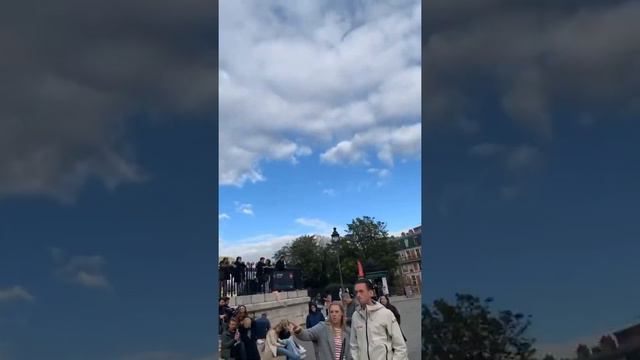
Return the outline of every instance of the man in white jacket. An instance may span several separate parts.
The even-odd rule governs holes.
[[[373,301],[373,286],[369,280],[361,279],[356,282],[355,289],[356,298],[359,305],[352,318],[350,341],[350,349],[353,360],[408,360],[406,344],[399,326],[393,313],[378,302]]]

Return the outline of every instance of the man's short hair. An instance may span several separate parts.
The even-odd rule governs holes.
[[[261,316],[266,318],[267,317],[267,313],[262,313]]]
[[[263,257],[261,257],[260,260],[265,260],[265,258]]]
[[[360,284],[366,284],[368,290],[373,290],[373,285],[370,280],[363,278],[359,279],[355,282],[355,285]]]

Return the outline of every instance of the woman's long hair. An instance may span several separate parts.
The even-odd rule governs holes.
[[[276,338],[284,339],[288,337],[292,336],[292,334],[289,330],[290,321],[286,319],[283,319],[274,326],[271,328],[270,333],[272,331],[275,335]]]
[[[338,301],[335,301],[330,304],[329,309],[329,313],[328,318],[326,321],[326,323],[331,329],[333,332],[333,325],[331,321],[331,317],[330,313],[332,307],[337,307],[340,309],[341,313],[340,326],[343,330],[343,332],[346,328],[346,315],[344,307],[342,303]]]
[[[238,321],[242,321],[249,316],[248,313],[246,306],[242,305],[241,305],[236,309],[236,313],[235,316],[240,320]]]
[[[271,328],[277,333],[279,333],[285,330],[288,331],[288,328],[290,323],[288,320],[284,319],[283,319]]]
[[[382,298],[385,298],[386,302],[387,303],[382,305],[394,313],[394,315],[398,321],[399,324],[400,322],[400,316],[399,312],[395,306],[391,304],[389,297],[386,295],[382,295],[379,300],[380,303],[382,304]]]
[[[382,303],[382,298],[386,298],[385,299],[387,303],[388,304],[384,304],[386,305],[384,306],[392,304],[390,302],[390,301],[389,297],[387,295],[383,295],[379,298],[378,302]]]

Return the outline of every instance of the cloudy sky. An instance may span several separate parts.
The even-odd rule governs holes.
[[[419,1],[376,2],[372,1],[300,1],[283,3],[275,1],[229,1],[220,4],[219,112],[220,120],[219,147],[219,210],[220,254],[255,259],[261,256],[272,256],[274,251],[299,234],[329,235],[333,225],[342,231],[354,217],[368,215],[386,222],[391,231],[407,230],[421,222],[421,156],[421,54],[420,50],[421,6]]]
[[[640,228],[636,218],[639,212],[640,154],[637,150],[640,108],[637,89],[640,85],[640,1],[458,1],[434,0],[425,2],[423,24],[424,118],[425,208],[426,300],[463,291],[496,298],[498,306],[533,314],[533,334],[543,350],[564,354],[571,352],[579,341],[596,342],[602,334],[640,320],[640,291],[636,284]]]
[[[214,358],[214,289],[211,283],[215,269],[216,161],[215,157],[216,123],[216,5],[210,1],[113,1],[102,3],[66,0],[44,5],[31,1],[12,2],[0,14],[0,163],[0,359],[118,360],[123,359],[186,360]]]

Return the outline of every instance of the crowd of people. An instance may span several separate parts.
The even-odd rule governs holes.
[[[304,328],[297,324],[288,320],[282,320],[272,327],[265,313],[255,320],[248,315],[245,305],[232,310],[228,303],[228,298],[222,298],[220,302],[220,327],[222,334],[222,359],[257,360],[283,358],[287,360],[297,360],[306,358],[306,350],[296,343],[295,339],[312,342],[316,360],[407,360],[406,339],[400,327],[400,314],[387,295],[377,296],[372,283],[364,278],[356,281],[354,295],[356,300],[347,292],[341,295],[343,301],[333,301],[327,296],[324,300],[329,302],[325,307],[326,317],[315,302],[309,303],[309,311]]]
[[[247,295],[267,290],[274,270],[279,271],[285,270],[286,264],[284,258],[279,259],[274,265],[271,260],[262,256],[258,262],[249,262],[245,263],[241,257],[237,257],[235,261],[231,262],[229,258],[225,257],[219,263],[219,270],[220,292],[221,296]]]

